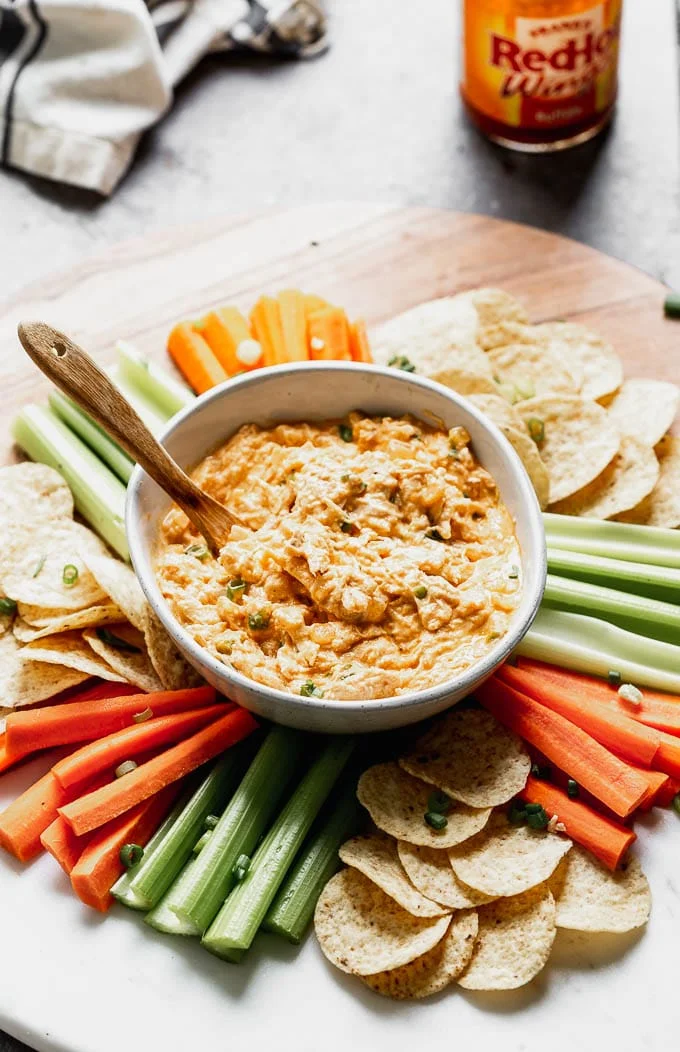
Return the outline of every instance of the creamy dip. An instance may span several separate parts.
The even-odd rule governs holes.
[[[368,417],[355,412],[342,422],[283,424],[269,429],[247,424],[192,473],[199,486],[231,509],[248,528],[234,526],[218,560],[212,558],[183,513],[174,507],[164,520],[157,569],[159,584],[176,617],[197,643],[244,675],[270,687],[308,696],[358,700],[395,696],[444,682],[479,660],[506,631],[521,594],[520,559],[512,520],[490,475],[476,461],[465,429],[438,430],[412,418]]]

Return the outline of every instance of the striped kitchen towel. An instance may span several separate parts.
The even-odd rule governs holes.
[[[0,0],[0,160],[2,164],[109,195],[126,172],[142,132],[159,120],[172,104],[173,88],[206,53],[223,50],[248,49],[294,57],[306,57],[320,53],[326,45],[326,24],[319,0]]]

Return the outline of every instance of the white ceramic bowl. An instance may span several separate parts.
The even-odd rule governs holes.
[[[483,659],[453,679],[428,689],[379,700],[347,701],[306,698],[271,689],[241,675],[201,648],[176,620],[158,588],[154,572],[154,558],[160,525],[170,503],[164,492],[137,466],[128,487],[126,526],[133,566],[150,604],[187,660],[217,689],[255,713],[280,723],[318,732],[363,732],[398,727],[435,715],[472,691],[506,659],[534,619],[543,593],[546,571],[545,541],[540,511],[531,483],[516,453],[500,431],[464,398],[436,383],[395,369],[331,362],[284,366],[256,370],[208,392],[174,418],[162,436],[163,443],[180,465],[189,470],[246,422],[269,426],[285,421],[320,421],[341,418],[353,410],[398,416],[409,413],[429,423],[443,422],[446,428],[461,424],[469,431],[476,456],[495,479],[503,499],[515,521],[523,568],[523,592],[508,632]]]

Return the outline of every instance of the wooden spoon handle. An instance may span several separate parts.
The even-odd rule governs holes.
[[[126,399],[110,379],[94,362],[87,353],[64,334],[42,322],[22,323],[18,326],[19,339],[27,354],[48,378],[96,421],[154,480],[182,509],[204,537],[213,553],[223,545],[231,525],[235,520],[226,509],[200,490],[155,438]]]

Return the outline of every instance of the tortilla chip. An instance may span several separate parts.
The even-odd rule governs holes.
[[[448,853],[444,850],[414,845],[399,840],[398,845],[399,858],[411,882],[427,897],[452,909],[464,909],[488,903],[493,898],[466,886],[456,877],[451,866]]]
[[[469,396],[469,400],[501,430],[508,427],[522,430],[524,426],[522,419],[507,400],[496,393],[492,394],[482,393],[474,393]]]
[[[87,673],[55,664],[35,661],[23,662],[21,658],[22,650],[13,634],[9,632],[0,639],[0,712],[33,704],[44,700],[68,688],[76,685],[88,678]]]
[[[17,524],[7,529],[0,554],[0,585],[7,595],[19,602],[40,607],[57,608],[62,614],[100,603],[106,596],[86,567],[84,560],[87,556],[104,554],[106,550],[102,542],[87,528],[66,518],[51,522],[43,522],[32,528],[30,523]],[[64,583],[64,571],[67,566],[75,567],[77,575],[72,584]]]
[[[147,601],[133,571],[127,564],[106,554],[86,555],[88,569],[98,584],[100,588],[123,613],[126,619],[140,632],[145,632],[147,613]]]
[[[491,370],[485,356],[476,344],[477,313],[469,302],[449,297],[426,302],[392,318],[371,332],[371,345],[374,362],[387,366],[392,358],[406,357],[418,374],[433,377],[447,370],[460,370],[491,379]]]
[[[10,526],[44,522],[54,522],[59,519],[72,520],[74,511],[73,497],[68,485],[62,476],[55,470],[42,464],[27,462],[0,468],[0,491],[2,495],[2,505],[0,509],[0,526],[3,530]]]
[[[370,975],[407,964],[434,947],[447,933],[450,922],[450,915],[439,918],[417,918],[400,906],[371,881],[355,869],[348,868],[333,876],[322,892],[316,906],[314,920],[316,934],[322,951],[329,961],[343,971],[363,975]]]
[[[632,509],[651,493],[659,477],[659,464],[654,450],[632,436],[623,435],[618,452],[600,475],[585,487],[564,500],[552,506],[550,510],[556,513],[601,519],[607,519]]]
[[[199,685],[202,681],[201,677],[183,657],[148,604],[144,624],[144,636],[147,650],[152,667],[165,689],[173,690]]]
[[[473,910],[460,912],[452,918],[447,934],[433,949],[411,962],[396,969],[362,977],[362,981],[377,993],[394,999],[405,1000],[421,999],[436,994],[452,983],[466,968],[472,956],[478,929],[477,913]]]
[[[533,343],[532,332],[533,326],[508,319],[486,326],[478,335],[478,343],[486,352],[513,343]]]
[[[505,388],[514,391],[513,403],[526,399],[553,393],[575,394],[579,389],[574,377],[564,362],[542,345],[514,343],[489,351],[487,357],[492,366],[494,377]]]
[[[610,418],[622,434],[632,435],[648,446],[655,446],[670,428],[676,416],[680,403],[680,388],[673,383],[649,379],[626,379],[608,406]]]
[[[535,442],[530,437],[525,430],[519,430],[513,427],[505,427],[501,429],[521,460],[534,489],[541,509],[545,508],[548,504],[550,489],[550,477],[546,466],[541,457]]]
[[[464,843],[448,850],[450,862],[456,876],[468,886],[492,897],[518,895],[543,882],[552,875],[573,844],[568,838],[541,830],[534,830],[525,825],[512,825],[502,811],[493,815],[483,831]]]
[[[367,810],[376,826],[397,839],[415,844],[441,848],[452,847],[483,829],[491,813],[490,809],[473,809],[457,801],[453,802],[447,816],[447,825],[442,831],[434,831],[424,820],[433,787],[407,773],[396,763],[385,763],[371,767],[361,775],[357,788],[358,799]]]
[[[120,647],[111,642],[101,638],[96,629],[90,628],[83,631],[83,638],[96,654],[100,657],[127,682],[134,684],[147,693],[160,690],[163,686],[153,669],[145,646],[144,635],[128,624],[113,624],[110,630],[113,636],[122,640],[130,646],[137,648],[135,652]]]
[[[651,492],[642,502],[629,512],[616,516],[618,520],[665,528],[680,528],[680,438],[668,434],[656,447],[655,451],[659,459],[659,478]]]
[[[575,845],[560,866],[551,885],[556,902],[556,922],[558,927],[581,931],[596,932],[621,933],[640,927],[647,923],[651,908],[651,895],[648,882],[641,869],[639,861],[635,856],[629,857],[616,872],[612,872],[601,864],[591,853]]]
[[[493,341],[499,338],[501,332],[510,332],[517,326],[525,325],[529,320],[527,312],[521,303],[504,290],[491,287],[483,287],[460,294],[454,298],[459,301],[465,301],[473,305],[477,315],[478,323],[476,336],[479,346],[486,350],[498,345]]]
[[[534,420],[544,429],[544,439],[537,445],[550,477],[550,502],[555,503],[568,497],[585,486],[599,475],[617,453],[620,445],[620,434],[612,419],[599,404],[568,395],[549,395],[520,402],[515,407],[529,428]]]
[[[594,332],[578,324],[562,322],[547,322],[530,327],[529,339],[548,340],[551,351],[560,358],[573,373],[575,380],[580,380],[580,393],[583,398],[593,400],[602,398],[616,391],[623,381],[623,370],[621,361],[613,348]]]
[[[62,632],[94,626],[100,626],[120,622],[123,616],[119,608],[112,604],[95,606],[69,614],[47,620],[46,624],[38,626],[31,624],[22,617],[17,617],[13,629],[15,636],[20,642],[25,643]]]
[[[357,836],[344,843],[339,850],[340,859],[363,874],[406,910],[415,916],[424,917],[444,916],[450,911],[421,894],[410,882],[399,860],[397,852],[396,841],[385,836],[373,835]]]
[[[516,989],[531,981],[544,967],[550,955],[556,932],[554,899],[547,887],[542,885],[515,897],[499,899],[478,909],[479,930],[471,963],[457,981],[464,989],[484,991]]]
[[[479,395],[495,396],[499,387],[489,375],[476,374],[460,369],[445,369],[430,378],[464,396]]]
[[[20,657],[25,663],[40,662],[64,666],[69,669],[74,669],[88,676],[97,676],[108,681],[117,682],[126,682],[125,677],[119,674],[104,660],[94,653],[82,636],[80,632],[72,631],[37,640],[21,646]]]
[[[416,743],[411,752],[400,758],[400,766],[410,774],[439,788],[453,798],[476,808],[486,808],[507,802],[524,788],[531,765],[530,759],[522,740],[499,723],[484,709],[454,709],[436,722]]]

